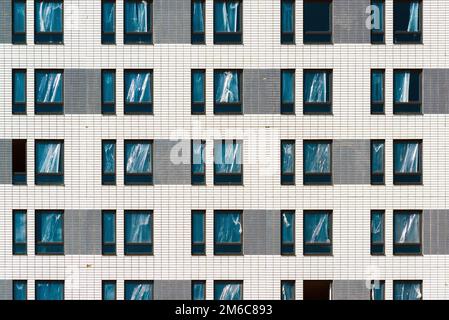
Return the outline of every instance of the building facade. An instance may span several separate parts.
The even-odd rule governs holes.
[[[446,200],[449,165],[444,156],[449,152],[447,119],[449,112],[448,13],[449,3],[443,0],[147,0],[0,0],[0,16],[0,299],[299,299],[448,299],[449,205]]]

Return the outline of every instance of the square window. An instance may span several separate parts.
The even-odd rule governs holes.
[[[57,254],[64,255],[64,219],[62,211],[41,211],[36,211],[35,222],[36,233],[35,236],[35,251],[37,255],[52,255]]]
[[[214,0],[214,44],[242,44],[242,2],[239,0]]]
[[[329,211],[304,211],[304,255],[332,255],[332,213]]]
[[[125,70],[124,80],[125,82],[124,86],[125,88],[125,114],[151,114],[153,113],[152,72],[151,70]]]
[[[36,140],[35,145],[35,185],[62,185],[64,182],[64,168],[63,164],[64,160],[64,142],[60,140]]]
[[[126,0],[124,4],[124,44],[152,44],[152,2],[145,0]]]
[[[125,300],[153,300],[153,281],[125,281]]]
[[[206,300],[206,281],[196,280],[197,281],[192,281],[192,300]]]
[[[396,185],[413,185],[422,184],[422,141],[416,140],[394,140],[393,145],[393,166],[394,172],[393,183]]]
[[[35,288],[36,300],[64,300],[64,281],[60,281],[48,280],[44,281],[40,280],[35,282]]]
[[[242,114],[242,70],[215,70],[214,73],[214,114]]]
[[[35,114],[63,114],[64,94],[64,83],[63,70],[35,70]]]
[[[148,140],[139,141],[131,140],[125,140],[125,185],[151,185],[153,182],[153,178],[152,174],[153,170],[153,142]]]
[[[373,301],[381,300],[385,300],[385,281],[383,280],[372,280],[371,283],[370,295],[370,299]]]
[[[25,280],[14,280],[13,283],[13,300],[27,300],[27,281]]]
[[[152,211],[125,211],[125,255],[149,255],[153,254],[153,234]]]
[[[35,44],[63,44],[63,31],[64,27],[63,18],[63,0],[35,0]]]
[[[408,281],[400,280],[394,280],[393,283],[393,300],[422,300],[423,296],[422,291],[422,281],[418,280],[406,280]]]
[[[214,142],[214,185],[243,185],[243,173],[242,150],[243,141],[231,140],[219,140]]]
[[[243,300],[243,281],[214,281],[214,300],[226,300],[230,301],[235,300]]]
[[[304,114],[332,114],[332,70],[304,70]]]
[[[116,300],[116,281],[102,281],[102,300]]]
[[[281,300],[295,300],[295,281],[289,280],[285,280],[281,281]]]
[[[304,0],[303,16],[304,22],[304,44],[328,44],[332,43],[332,0]]]
[[[394,239],[393,254],[417,255],[422,253],[422,236],[421,211],[394,211],[393,230],[394,230],[393,241]]]
[[[422,83],[421,70],[394,70],[394,114],[421,114],[421,97]]]
[[[308,141],[304,141],[304,158],[303,156],[304,165],[303,169],[304,175],[304,185],[313,185],[332,184],[332,141],[316,141],[310,140]]]
[[[215,211],[214,216],[214,255],[224,254],[227,255],[242,254],[243,234],[243,228],[242,219],[243,215],[241,211]]]
[[[395,0],[393,4],[393,12],[394,44],[405,44],[409,43],[414,44],[418,44],[422,43],[422,2],[419,0]]]

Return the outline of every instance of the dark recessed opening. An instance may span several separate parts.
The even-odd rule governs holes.
[[[303,286],[304,300],[330,300],[331,292],[331,286],[332,282],[327,280],[307,280],[309,281],[304,281]]]
[[[26,172],[26,140],[13,140],[12,143],[12,151],[13,165],[12,163],[14,173],[22,173]]]

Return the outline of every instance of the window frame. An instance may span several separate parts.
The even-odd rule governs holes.
[[[108,185],[116,185],[117,163],[117,145],[116,140],[108,139],[104,139],[103,141],[102,139],[101,150],[101,157],[102,159],[101,164],[102,184],[103,186]],[[105,157],[104,156],[104,148],[105,144],[113,144],[114,146],[114,168],[113,172],[104,172]]]
[[[411,45],[423,44],[423,7],[422,0],[397,0],[393,1],[393,43],[394,45],[401,44],[413,44]],[[419,31],[417,32],[411,32],[400,30],[396,31],[396,21],[395,16],[396,4],[399,3],[410,3],[413,1],[417,1],[419,6],[418,14],[419,24]],[[397,36],[406,35],[416,35],[414,34],[419,35],[419,40],[417,41],[409,41],[399,40],[398,42]]]
[[[423,80],[422,69],[394,69],[393,72],[393,115],[423,115]],[[395,75],[398,73],[403,73],[408,71],[412,77],[412,73],[418,73],[419,89],[419,101],[403,102],[396,102],[395,99],[396,78]],[[397,110],[404,108],[404,107],[408,109],[413,107],[420,110],[416,111],[407,111]]]
[[[12,114],[14,115],[18,114],[19,115],[26,115],[27,111],[27,80],[27,69],[13,69],[12,72]],[[19,73],[24,74],[25,78],[25,86],[24,90],[25,96],[25,101],[21,102],[16,101],[15,98],[16,86],[15,75]]]
[[[116,250],[117,240],[117,214],[115,210],[102,210],[101,214],[102,218],[101,232],[102,234],[102,255],[105,256],[116,256],[117,254]],[[104,220],[104,216],[107,214],[113,214],[114,216],[114,242],[106,242],[104,238],[104,227],[105,229]]]
[[[213,91],[214,111],[214,115],[243,115],[243,82],[242,84],[243,76],[243,69],[213,69]],[[236,72],[238,77],[239,102],[216,102],[215,96],[216,92],[216,75],[220,73],[224,73],[225,72]],[[230,107],[235,110],[228,111],[226,110]]]
[[[34,145],[35,146],[34,155],[35,181],[35,185],[64,185],[64,175],[65,171],[64,160],[65,159],[64,154],[65,151],[64,146],[64,140],[60,139],[36,139]],[[37,143],[54,144],[61,144],[60,167],[60,173],[39,173],[37,169]]]
[[[414,209],[410,210],[399,210],[393,210],[393,256],[423,256],[423,214],[424,214],[422,210],[418,210]],[[419,242],[415,243],[403,243],[405,244],[396,243],[394,234],[395,230],[396,224],[395,218],[396,214],[405,214],[403,213],[414,214],[418,214],[419,218]],[[412,251],[415,247],[416,252],[404,250],[405,249],[410,248]]]
[[[385,210],[380,210],[376,209],[370,211],[370,254],[373,256],[384,256],[385,254]],[[372,225],[373,214],[381,214],[382,216],[382,241],[380,242],[374,242],[373,240]]]
[[[303,256],[333,256],[333,210],[303,210],[303,232],[304,236],[303,243]],[[328,221],[329,225],[328,226],[329,237],[330,243],[324,242],[307,242],[305,238],[306,219],[306,215],[313,214],[320,214],[324,213],[328,215]],[[322,247],[321,252],[314,248]]]
[[[35,300],[45,301],[49,301],[50,300],[46,300],[38,299],[37,294],[38,290],[36,289],[38,288],[38,284],[43,283],[41,284],[49,283],[47,284],[55,283],[62,284],[62,300],[65,300],[65,280],[35,280],[35,291],[36,295],[35,296]]]
[[[101,0],[101,44],[104,45],[115,45],[116,43],[116,8],[116,0]],[[104,14],[103,16],[104,10],[104,5],[105,3],[109,3],[114,4],[114,30],[115,31],[111,32],[104,31],[104,25],[103,20]]]
[[[422,148],[423,140],[417,139],[394,139],[393,142],[393,185],[423,185],[423,152]],[[395,161],[396,160],[395,149],[396,144],[400,143],[411,143],[418,144],[418,172],[414,173],[395,173]],[[409,181],[405,181],[411,178],[415,180]]]
[[[33,0],[34,4],[33,8],[36,9],[36,3],[43,3],[47,2],[52,3],[62,3],[62,13],[61,18],[62,28],[61,32],[45,32],[37,31],[36,27],[39,20],[35,19],[34,26],[34,44],[57,45],[64,45],[64,31],[65,27],[64,14],[64,0]],[[48,36],[53,39],[49,40],[41,39],[46,37]],[[35,17],[35,11],[34,13],[34,19]],[[53,40],[54,37],[57,40]]]
[[[295,28],[296,30],[296,0],[281,0],[280,7],[280,33],[281,45],[295,45],[296,43]],[[283,29],[283,13],[282,6],[283,2],[292,3],[293,11],[292,10],[293,18],[293,31],[291,32],[284,32]]]
[[[105,301],[110,301],[117,300],[117,281],[115,280],[102,280],[102,300]],[[109,285],[107,284],[113,284],[115,289],[114,292],[114,299],[105,299],[105,285]]]
[[[285,301],[292,300],[296,300],[296,281],[294,280],[281,280],[281,293],[280,300]],[[283,296],[282,289],[284,285],[284,284],[288,284],[292,285],[293,289],[293,295],[292,299],[283,299]]]
[[[206,300],[206,293],[207,289],[206,284],[206,280],[192,280],[191,283],[191,293],[192,301],[199,301]],[[196,284],[200,284],[204,286],[204,294],[202,298],[203,299],[194,299],[194,285]]]
[[[13,255],[27,255],[28,245],[28,231],[27,233],[28,225],[28,214],[26,209],[13,209],[12,212],[12,251]],[[25,216],[25,242],[16,242],[15,237],[16,233],[15,216],[18,214],[24,214]],[[16,249],[17,246],[20,246],[21,249]]]
[[[217,140],[214,140],[214,155],[213,153],[214,163],[213,165],[214,169],[214,185],[219,186],[227,186],[232,185],[236,186],[243,185],[243,180],[244,164],[243,157],[244,159],[243,146],[243,140],[235,139],[221,139]],[[241,152],[241,156],[240,173],[217,173],[215,166],[215,145],[216,141],[220,141],[222,145],[222,150],[226,145],[226,141],[232,141],[233,145],[240,144]]]
[[[123,215],[124,223],[123,221],[124,227],[124,256],[154,256],[154,210],[124,210],[124,217]],[[150,243],[143,243],[127,242],[126,237],[127,224],[126,220],[126,216],[130,214],[143,214],[148,212],[150,215],[150,226],[151,236]],[[145,252],[143,250],[134,252],[132,251],[140,247],[145,249],[149,251]],[[131,248],[135,249],[130,250]]]
[[[214,45],[242,45],[243,43],[243,0],[213,0],[213,41]],[[215,4],[218,2],[239,2],[238,17],[238,24],[240,27],[238,31],[234,32],[216,32],[215,15]],[[230,38],[232,39],[225,39]]]
[[[280,219],[280,227],[281,243],[280,252],[282,256],[295,256],[296,254],[296,214],[295,210],[281,210]],[[292,214],[293,218],[293,232],[293,241],[291,242],[284,242],[283,239],[283,215],[287,213],[288,214]]]
[[[34,109],[35,107],[34,114],[37,115],[64,115],[65,86],[65,82],[64,69],[35,69],[34,76],[34,92],[35,96],[34,103]],[[37,75],[41,73],[45,74],[54,73],[61,73],[62,77],[61,100],[63,102],[41,102],[37,101],[38,92],[38,88]],[[51,110],[45,110],[49,108]],[[53,111],[52,109],[57,109]]]
[[[214,256],[244,256],[244,249],[243,245],[244,239],[244,214],[243,210],[214,210],[213,232],[214,244],[213,249],[214,247]],[[240,215],[240,221],[242,232],[240,235],[240,242],[216,242],[215,235],[216,230],[215,226],[216,222],[216,214],[232,214],[236,213]],[[228,251],[223,248],[230,248],[230,251]]]
[[[233,285],[238,284],[240,287],[240,296],[238,300],[235,301],[240,301],[244,300],[244,289],[243,284],[244,286],[244,281],[242,280],[214,280],[213,293],[213,300],[218,301],[225,301],[227,300],[222,300],[216,299],[217,295],[216,296],[217,290],[217,285],[222,284],[226,285],[230,284]]]
[[[204,69],[191,69],[191,114],[194,115],[205,115],[206,111],[205,112],[206,106],[206,70]],[[194,74],[197,73],[202,73],[204,78],[203,86],[202,91],[203,91],[204,101],[202,102],[195,102],[194,99]]]
[[[303,115],[333,115],[333,69],[304,69],[303,72]],[[306,80],[306,75],[312,73],[326,73],[328,80],[329,100],[325,102],[307,102],[305,98],[306,96],[305,92],[307,87],[305,86]],[[319,108],[322,110],[313,110]]]
[[[123,149],[124,156],[124,175],[125,179],[124,184],[127,185],[154,185],[153,179],[154,169],[154,140],[145,140],[124,139],[124,151]],[[126,168],[127,166],[126,148],[128,144],[151,144],[151,155],[150,168],[150,172],[146,173],[128,173]]]
[[[116,92],[117,87],[116,82],[117,82],[116,75],[116,70],[114,69],[102,69],[101,72],[101,101],[102,115],[114,115],[116,114],[117,94],[117,90]],[[114,92],[114,102],[106,102],[104,99],[105,94],[104,91],[104,75],[106,74],[109,73],[113,74],[114,78],[113,88]]]
[[[324,140],[318,139],[320,140],[303,140],[303,185],[322,185],[326,186],[329,185],[333,185],[333,140]],[[305,155],[305,148],[308,143],[319,144],[329,144],[330,148],[330,173],[306,173],[306,163],[304,155]],[[322,181],[316,181],[320,179]]]
[[[281,75],[280,73],[281,79],[281,87],[280,85],[281,92],[280,97],[281,111],[280,113],[284,115],[295,115],[296,101],[296,74],[295,69],[281,69]],[[285,73],[291,73],[293,77],[293,101],[292,103],[283,101],[282,94],[284,86],[283,75]],[[296,1],[294,0],[287,0],[290,1]]]
[[[380,3],[382,3],[382,13],[381,11],[382,19],[382,30],[384,31],[376,31],[373,29],[370,30],[370,34],[371,44],[380,45],[385,44],[385,17],[386,12],[385,7],[385,0],[371,0],[370,5],[371,3],[371,7],[375,2]],[[382,37],[382,40],[378,40],[374,39],[376,37]]]
[[[333,0],[304,0],[303,3],[303,44],[313,45],[332,44],[334,43],[333,30]],[[306,12],[305,7],[307,3],[328,3],[329,5],[329,31],[306,31],[305,26],[305,22],[304,15]],[[330,35],[330,40],[325,42],[323,41],[314,41],[306,40],[306,39],[308,35],[314,36],[315,35]]]
[[[371,69],[370,78],[370,99],[371,111],[371,115],[385,115],[385,69]],[[373,93],[373,77],[374,73],[381,73],[382,75],[382,97],[383,99],[379,101],[375,101],[372,99]]]
[[[13,280],[12,287],[12,300],[18,301],[20,300],[24,301],[28,300],[28,284],[27,280]],[[15,299],[16,295],[16,284],[19,283],[23,285],[25,285],[25,299]]]
[[[147,11],[149,11],[147,18],[147,24],[149,27],[147,32],[126,32],[126,24],[127,14],[126,3],[138,3],[143,0],[125,0],[123,3],[123,40],[125,45],[154,45],[153,28],[154,19],[153,14],[153,0],[147,0]]]
[[[206,11],[205,0],[191,0],[191,44],[194,45],[203,45],[205,44],[206,22]],[[204,31],[202,32],[195,32],[193,26],[194,19],[193,18],[193,13],[194,3],[197,2],[201,2],[202,9],[202,13],[204,24]]]
[[[386,145],[385,140],[378,139],[374,139],[370,141],[370,175],[371,185],[385,185],[385,157]],[[383,144],[384,148],[382,163],[382,172],[377,173],[373,172],[373,162],[374,158],[373,147],[376,144]]]
[[[296,141],[287,139],[285,140],[281,140],[280,145],[280,160],[281,185],[295,185],[296,183],[296,178],[295,180],[296,174]],[[284,157],[283,146],[290,144],[293,146],[293,172],[283,172],[282,167],[283,167]]]
[[[192,210],[191,213],[191,255],[194,256],[202,256],[206,255],[206,210]],[[203,237],[203,242],[194,242],[193,238],[194,230],[194,220],[193,218],[195,214],[199,214],[202,215],[203,225],[203,231],[202,229]]]
[[[206,185],[206,179],[205,179],[207,167],[206,169],[206,162],[203,154],[202,159],[202,164],[204,167],[204,171],[201,173],[194,173],[193,170],[194,160],[194,156],[193,152],[194,142],[200,142],[204,149],[204,153],[206,152],[206,140],[199,140],[193,139],[195,140],[191,140],[191,160],[191,184],[194,185]]]
[[[27,13],[26,0],[12,0],[11,7],[11,24],[12,40],[12,44],[18,45],[23,44],[21,45],[26,45],[27,43],[26,39],[27,21]],[[23,32],[15,31],[15,13],[14,15],[15,9],[15,5],[18,3],[23,3],[25,6],[24,28],[26,30]]]
[[[27,185],[27,166],[28,162],[27,155],[27,140],[25,139],[12,139],[12,151],[11,155],[12,167],[12,184],[15,185]],[[25,171],[15,171],[14,168],[14,160],[15,156],[14,149],[15,151],[14,142],[16,141],[20,141],[24,142],[25,147],[24,152],[24,162],[25,166],[24,167]]]
[[[64,210],[54,209],[40,209],[35,211],[35,255],[44,256],[65,256],[65,232],[64,228],[65,224]],[[62,242],[42,242],[38,240],[39,234],[37,231],[38,225],[38,218],[40,214],[44,214],[46,213],[56,213],[61,214],[62,218],[62,224],[61,228],[62,238]],[[62,246],[62,252],[39,252],[38,246],[44,247],[53,246]]]
[[[123,85],[124,93],[124,115],[154,115],[154,73],[153,69],[123,69],[123,81],[124,87]],[[129,73],[150,73],[150,90],[151,102],[145,102],[141,103],[137,102],[127,102],[126,99],[127,94],[126,77]],[[135,107],[137,110],[135,111]]]

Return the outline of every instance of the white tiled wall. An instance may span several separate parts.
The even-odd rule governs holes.
[[[27,45],[0,45],[0,139],[20,138],[28,140],[28,186],[0,185],[0,279],[28,279],[28,297],[34,299],[34,279],[65,279],[65,299],[101,299],[101,280],[117,279],[117,297],[123,299],[123,281],[133,279],[207,279],[207,299],[213,299],[213,279],[244,279],[244,299],[280,299],[280,280],[296,279],[296,297],[302,299],[302,279],[386,279],[386,299],[392,299],[392,279],[422,279],[424,299],[449,299],[449,256],[398,257],[392,255],[392,210],[397,209],[447,209],[449,170],[449,137],[448,115],[392,116],[392,76],[394,68],[449,68],[449,19],[449,2],[445,0],[423,0],[423,45],[392,45],[392,0],[386,0],[386,45],[302,45],[302,0],[296,0],[296,45],[280,46],[280,0],[243,0],[243,45],[213,45],[213,0],[206,0],[206,45],[123,45],[123,1],[117,1],[117,46],[101,46],[101,0],[71,0],[64,3],[64,45],[33,45],[33,1],[27,1]],[[123,139],[160,139],[172,137],[207,139],[207,187],[175,186],[123,186]],[[296,257],[264,256],[213,257],[213,209],[295,209],[297,213],[296,237],[297,243]],[[85,115],[35,116],[33,104],[34,68],[117,68],[117,116]],[[386,186],[348,185],[314,187],[302,185],[302,140],[314,138],[339,139],[361,139],[382,138],[386,140]],[[296,116],[267,115],[213,116],[213,68],[296,68]],[[117,209],[117,257],[87,256],[34,256],[34,210],[49,209]],[[213,186],[212,147],[213,139],[244,138],[244,186],[233,187]],[[303,257],[302,252],[302,209],[333,209],[333,257]],[[154,70],[154,116],[123,116],[123,68],[146,68]],[[302,116],[302,70],[310,68],[333,68],[333,116]],[[123,213],[125,209],[154,209],[154,257],[125,257],[123,251]],[[392,141],[399,138],[423,138],[423,186],[392,186]],[[65,186],[34,186],[34,139],[56,138],[65,140]],[[28,68],[28,116],[11,115],[11,68]],[[205,116],[190,116],[190,72],[192,68],[207,68],[207,111]],[[386,257],[370,257],[369,222],[371,209],[386,209]],[[206,257],[191,257],[190,252],[190,214],[192,209],[206,209],[207,253]],[[280,186],[279,170],[280,164],[279,139],[296,139],[296,186]],[[386,116],[370,116],[370,68],[386,68]],[[117,139],[117,186],[101,186],[101,139]],[[28,209],[28,256],[12,256],[12,209]],[[273,147],[252,156],[250,150],[253,145]]]

